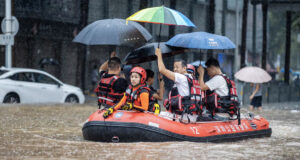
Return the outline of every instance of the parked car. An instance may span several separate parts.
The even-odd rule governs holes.
[[[10,68],[0,67],[0,103],[84,103],[85,98],[81,89],[77,87],[71,85],[65,84],[53,76],[46,72],[34,69],[18,68]]]

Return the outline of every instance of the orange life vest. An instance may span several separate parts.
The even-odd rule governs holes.
[[[153,97],[153,94],[150,93],[151,89],[145,85],[141,85],[137,90],[133,91],[133,89],[131,85],[126,89],[127,102],[133,104],[134,109],[141,110],[139,109],[134,107],[134,105],[140,106],[142,105],[141,103],[141,99],[140,101],[139,95],[144,92],[148,92],[149,94],[149,104],[148,111],[154,112],[155,109],[154,106],[155,101]]]

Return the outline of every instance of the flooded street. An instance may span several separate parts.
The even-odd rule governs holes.
[[[257,138],[233,142],[215,143],[172,142],[156,143],[107,143],[91,142],[83,140],[81,129],[84,121],[88,118],[89,115],[95,111],[97,107],[94,105],[83,105],[73,106],[69,105],[41,106],[37,105],[31,106],[0,106],[0,159],[183,159],[279,159],[300,159],[300,102],[296,103],[276,104],[270,104],[261,115],[270,121],[270,126],[273,131],[271,138]],[[274,109],[273,105],[281,105],[279,109]],[[292,107],[286,110],[287,105]]]

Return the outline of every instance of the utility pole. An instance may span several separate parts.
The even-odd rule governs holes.
[[[84,91],[86,88],[86,82],[87,64],[87,60],[89,53],[89,47],[85,46],[80,46],[79,44],[78,48],[77,53],[78,51],[77,58],[77,63],[76,84],[82,83],[81,84],[81,89]],[[88,8],[89,4],[89,0],[80,0],[80,18],[78,26],[78,30],[80,31],[81,30],[87,25],[88,21],[88,12],[89,12]]]
[[[241,56],[240,63],[240,68],[244,67],[247,64],[245,63],[246,59],[245,55],[246,53],[246,49],[247,33],[247,22],[248,4],[248,0],[244,0],[243,9],[243,14],[242,27],[242,31],[241,35],[242,33],[241,42],[241,54],[240,52]]]
[[[284,78],[284,82],[287,84],[289,84],[289,78],[290,72],[289,74],[290,66],[290,56],[291,40],[291,29],[292,17],[292,13],[291,11],[287,11],[286,14],[286,46],[285,63]]]
[[[215,16],[215,0],[208,0],[208,7],[206,21],[207,19],[206,27],[206,31],[210,33],[213,33],[214,35],[215,31],[215,18],[214,20]]]
[[[232,71],[236,72],[238,69],[238,58],[239,42],[239,0],[236,0],[236,4],[235,15],[236,23],[235,30],[236,28],[235,35],[235,43],[236,45],[234,57],[234,70]]]
[[[6,32],[5,35],[10,36],[12,35],[12,24],[11,7],[11,0],[6,0],[5,3],[5,17],[6,21],[5,24],[6,28]],[[5,65],[7,68],[11,68],[12,66],[12,46],[11,44],[7,44],[5,48]]]
[[[227,9],[227,5],[228,1],[227,0],[223,0],[222,13],[222,25],[221,32],[224,37],[226,33],[225,34],[226,30],[226,21]]]
[[[263,36],[262,51],[262,68],[265,69],[266,69],[266,65],[267,53],[267,22],[268,6],[268,0],[264,0],[262,5],[263,17]]]
[[[252,29],[253,27],[252,36],[252,53],[253,51],[252,56],[252,65],[255,66],[257,65],[255,61],[256,51],[256,3],[251,4],[253,5],[253,22]]]

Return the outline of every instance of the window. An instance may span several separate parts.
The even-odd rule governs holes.
[[[10,79],[18,81],[35,82],[35,80],[32,74],[33,73],[27,72],[20,72],[22,73],[17,73],[9,77]]]
[[[8,71],[5,70],[0,70],[0,76]]]
[[[46,75],[38,73],[34,73],[34,76],[37,83],[40,83],[53,84],[57,85],[58,83],[58,82]]]

